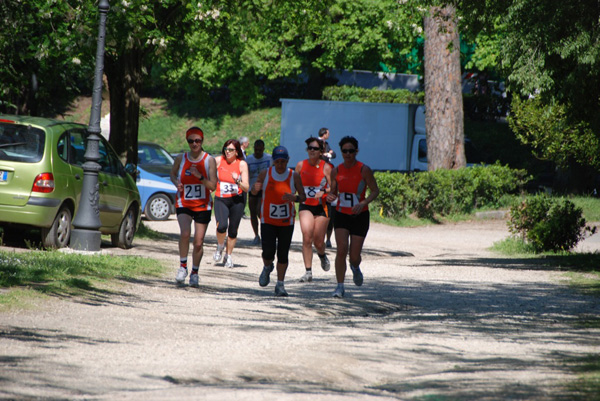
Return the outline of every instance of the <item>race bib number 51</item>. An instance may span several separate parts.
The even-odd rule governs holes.
[[[286,219],[291,217],[290,208],[290,204],[288,203],[284,203],[286,204],[270,204],[269,207],[269,217],[273,219]]]

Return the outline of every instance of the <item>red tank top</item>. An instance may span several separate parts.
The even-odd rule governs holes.
[[[324,192],[328,184],[323,171],[326,161],[320,160],[317,166],[312,166],[307,159],[303,161],[300,172],[299,171],[306,195],[306,200],[303,204],[314,206],[318,206],[325,196]],[[318,199],[316,196],[319,191],[323,191],[323,193]]]
[[[361,170],[362,172],[363,162],[356,162],[356,164],[350,168],[346,168],[342,162],[337,168],[337,176],[336,178],[338,190],[338,198],[337,211],[347,214],[352,214],[352,207],[361,201],[365,199],[366,187],[366,183],[362,177]],[[369,208],[366,205],[361,212],[363,212]]]
[[[263,186],[263,194],[261,206],[261,222],[277,226],[289,226],[294,224],[295,212],[295,208],[293,202],[283,200],[283,195],[287,193],[294,193],[293,171],[289,169],[283,174],[283,178],[276,173],[274,167],[270,167],[267,172]],[[276,174],[275,178],[272,173]]]
[[[212,209],[212,200],[211,193],[204,185],[200,184],[200,180],[190,174],[190,166],[195,165],[198,170],[205,178],[209,176],[209,160],[211,156],[205,152],[198,162],[189,160],[187,151],[183,156],[178,173],[178,177],[183,186],[183,191],[178,191],[176,195],[176,207],[182,207],[187,208],[193,211],[206,211]]]
[[[232,173],[236,173],[239,177],[241,173],[240,168],[240,160],[236,159],[230,164],[226,161],[225,157],[222,157],[217,168],[217,187],[215,193],[215,197],[226,198],[234,197],[243,193],[238,183],[232,178]]]

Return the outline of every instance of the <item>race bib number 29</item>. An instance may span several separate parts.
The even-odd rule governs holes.
[[[184,185],[184,199],[187,200],[200,200],[205,199],[205,194],[206,194],[204,186],[199,184],[186,184],[188,185]]]
[[[286,219],[291,217],[290,208],[290,204],[288,203],[284,203],[286,204],[270,204],[269,207],[269,217],[273,219]]]

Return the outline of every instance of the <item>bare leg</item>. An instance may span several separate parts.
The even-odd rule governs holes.
[[[338,283],[344,283],[346,271],[347,267],[346,260],[348,254],[349,246],[349,237],[350,235],[348,230],[339,228],[336,228],[335,231],[336,247],[337,245],[336,257],[335,261],[336,277]]]
[[[180,229],[179,248],[179,254],[180,258],[187,258],[189,251],[189,246],[191,234],[191,229],[192,217],[188,215],[184,214],[178,214],[177,218]]]
[[[199,267],[203,254],[203,244],[208,225],[208,224],[195,223],[195,231],[192,256],[193,254],[193,266]]]
[[[313,252],[312,248],[314,235],[315,219],[311,211],[304,210],[299,212],[299,217],[303,240],[302,245],[302,252],[305,269],[308,270],[312,268],[312,264]]]

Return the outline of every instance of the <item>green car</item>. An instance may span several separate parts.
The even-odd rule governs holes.
[[[44,118],[0,114],[0,226],[3,230],[5,239],[26,227],[40,228],[42,246],[50,248],[68,247],[72,228],[72,221],[77,211],[81,196],[84,172],[82,166],[85,161],[84,155],[87,142],[87,127],[83,125]],[[139,194],[134,177],[128,173],[107,141],[101,138],[99,148],[101,169],[98,177],[99,189],[100,233],[111,235],[112,245],[126,249],[131,248],[141,215]]]

